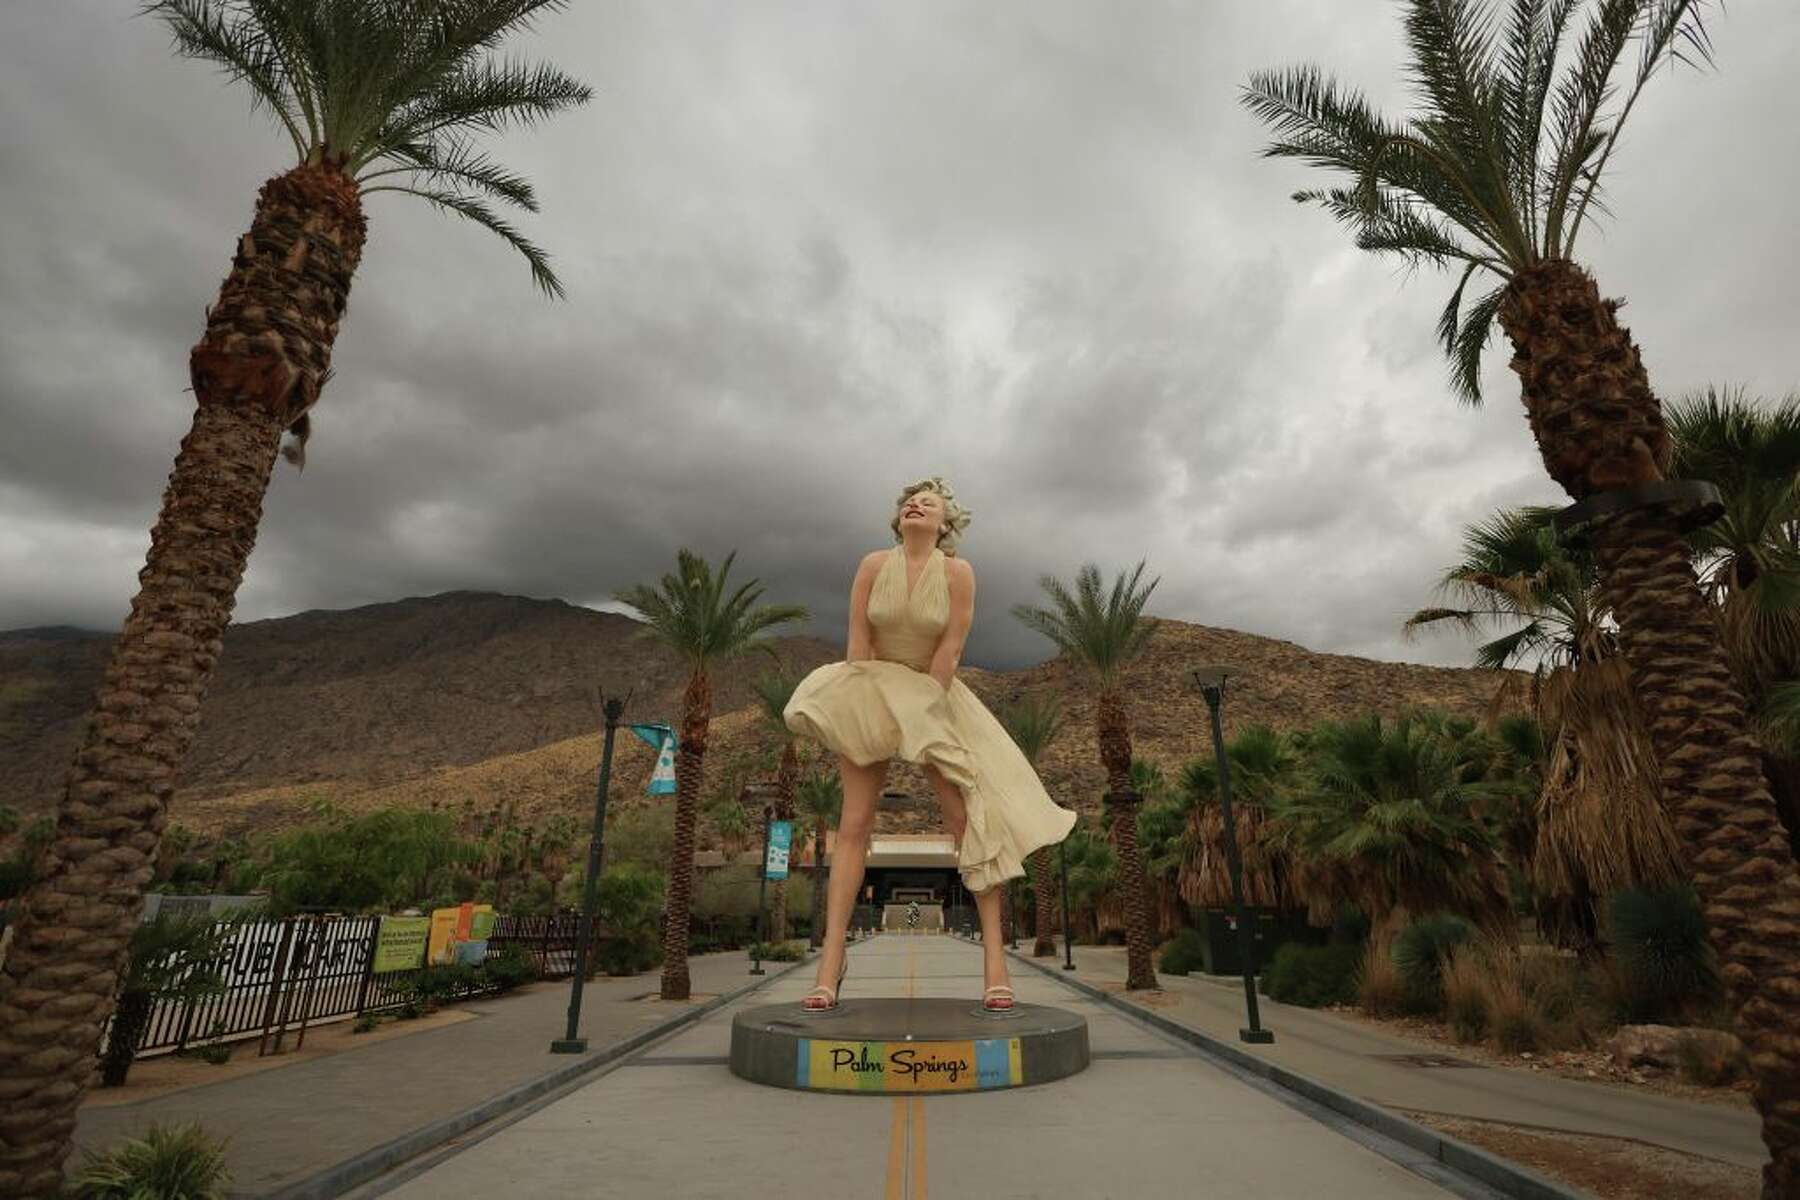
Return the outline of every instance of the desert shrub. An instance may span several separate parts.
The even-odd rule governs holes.
[[[1203,967],[1204,959],[1203,950],[1204,940],[1199,930],[1184,927],[1164,946],[1158,964],[1158,970],[1166,974],[1184,976]]]
[[[1404,1006],[1404,985],[1391,953],[1376,939],[1363,945],[1357,980],[1357,1002],[1364,1011],[1374,1016],[1387,1016],[1400,1012]]]
[[[1410,1012],[1439,1012],[1443,1004],[1442,965],[1448,953],[1473,937],[1473,927],[1465,918],[1449,913],[1438,913],[1420,919],[1407,926],[1394,940],[1393,959],[1404,986],[1403,1004]]]
[[[797,962],[806,956],[806,943],[802,941],[784,941],[773,943],[757,943],[752,945],[749,952],[749,957],[757,957],[760,950],[760,957],[763,961],[780,962]]]
[[[1465,1044],[1483,1041],[1488,1034],[1491,1018],[1488,990],[1489,968],[1484,955],[1471,946],[1455,948],[1444,961],[1442,969],[1442,986],[1446,1019],[1456,1040]]]
[[[365,1012],[357,1017],[353,1025],[353,1033],[360,1034],[374,1031],[380,1024],[380,1017],[374,1012]]]
[[[536,979],[538,975],[537,965],[527,950],[519,943],[508,943],[498,955],[489,957],[482,965],[481,971],[489,985],[498,991],[505,992]]]
[[[152,1124],[142,1137],[130,1138],[101,1155],[90,1152],[73,1181],[74,1194],[84,1200],[222,1200],[230,1177],[225,1165],[225,1143],[204,1132],[198,1124],[171,1126]]]
[[[1280,946],[1266,973],[1266,992],[1275,1001],[1310,1007],[1353,1003],[1357,997],[1357,977],[1362,957],[1362,948],[1355,945],[1305,946],[1294,942]]]
[[[1624,998],[1629,1019],[1640,1021],[1669,1018],[1716,1000],[1721,990],[1718,968],[1706,937],[1705,927],[1696,895],[1689,886],[1656,890],[1630,889],[1614,894],[1607,908],[1614,955],[1627,989]]]
[[[190,1048],[186,1053],[212,1065],[222,1065],[230,1060],[234,1049],[234,1044],[226,1040],[226,1028],[223,1020],[215,1020],[208,1033],[207,1040]]]
[[[1746,1076],[1749,1062],[1740,1044],[1731,1052],[1720,1052],[1709,1040],[1685,1034],[1676,1043],[1678,1067],[1682,1077],[1692,1083],[1714,1087],[1727,1086]]]

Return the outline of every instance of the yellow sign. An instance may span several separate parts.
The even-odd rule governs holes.
[[[416,968],[424,963],[431,919],[424,917],[382,916],[380,922],[372,971],[380,973]]]
[[[817,1090],[893,1092],[952,1092],[1021,1085],[1023,1079],[1018,1038],[936,1042],[845,1041],[802,1039],[797,1043],[796,1087]]]

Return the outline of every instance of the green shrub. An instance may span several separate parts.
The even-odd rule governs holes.
[[[538,970],[535,961],[524,947],[517,943],[508,943],[499,954],[487,959],[480,968],[489,986],[500,992],[506,992],[538,978]]]
[[[1443,1003],[1442,965],[1449,952],[1468,941],[1474,933],[1473,927],[1465,918],[1449,913],[1437,913],[1413,922],[1398,935],[1393,945],[1393,958],[1404,987],[1403,1004],[1408,1010],[1421,1013],[1441,1011]]]
[[[1203,968],[1204,958],[1203,952],[1204,940],[1200,931],[1192,928],[1184,928],[1163,948],[1158,965],[1158,970],[1166,974],[1183,976]]]
[[[802,941],[785,941],[774,943],[761,943],[753,944],[749,953],[750,957],[760,957],[763,961],[782,962],[798,962],[806,956],[806,943]]]
[[[234,1049],[234,1044],[225,1040],[226,1028],[223,1020],[216,1020],[208,1032],[208,1040],[191,1047],[188,1052],[192,1056],[213,1065],[222,1065],[230,1060]]]
[[[610,976],[626,976],[639,974],[659,966],[662,961],[663,949],[660,937],[641,932],[628,936],[619,936],[601,942],[594,960],[594,969]]]
[[[370,1032],[378,1028],[381,1022],[379,1016],[372,1012],[365,1012],[357,1017],[353,1025],[353,1033],[360,1034]]]
[[[225,1166],[225,1143],[205,1133],[198,1124],[171,1126],[153,1124],[141,1138],[130,1138],[103,1154],[89,1153],[73,1182],[75,1195],[86,1200],[224,1200],[229,1174]]]
[[[1607,912],[1614,953],[1625,985],[1626,1015],[1634,1021],[1648,1021],[1675,1017],[1716,1000],[1721,990],[1719,973],[1706,934],[1699,903],[1691,887],[1678,887],[1651,891],[1631,888],[1613,895]]]
[[[1265,980],[1267,994],[1276,1001],[1311,1007],[1353,1003],[1357,998],[1357,981],[1362,955],[1362,947],[1352,944],[1311,947],[1289,942],[1280,947],[1267,971]]]

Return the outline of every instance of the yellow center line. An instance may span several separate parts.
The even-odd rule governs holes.
[[[912,1140],[912,1188],[910,1200],[927,1200],[927,1189],[925,1113],[922,1096],[911,1096]]]
[[[885,1200],[905,1200],[904,1179],[907,1105],[905,1096],[894,1096],[893,1100],[890,1131],[890,1145],[887,1164]]]

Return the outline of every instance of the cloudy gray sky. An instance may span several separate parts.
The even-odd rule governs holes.
[[[1256,157],[1264,135],[1235,98],[1253,68],[1316,60],[1392,107],[1402,104],[1398,10],[1392,0],[804,2],[580,0],[520,45],[594,85],[594,104],[493,147],[537,183],[545,211],[521,222],[555,257],[570,299],[546,302],[499,239],[402,196],[370,197],[370,235],[302,474],[280,463],[237,613],[242,620],[469,587],[600,604],[618,587],[656,577],[684,544],[715,558],[732,549],[775,599],[812,605],[820,634],[839,638],[854,557],[881,544],[897,485],[925,473],[946,473],[977,516],[964,547],[981,580],[971,662],[1011,666],[1048,651],[1005,614],[1044,574],[1147,560],[1162,579],[1152,611],[1374,657],[1461,663],[1468,644],[1451,636],[1407,644],[1398,629],[1456,551],[1460,527],[1505,503],[1553,501],[1497,345],[1488,355],[1488,409],[1471,413],[1449,398],[1432,329],[1450,282],[1362,256],[1323,214],[1287,201],[1307,172]],[[286,140],[210,67],[172,57],[162,26],[104,0],[5,0],[0,18],[0,628],[49,623],[115,627],[127,608],[169,462],[191,416],[185,362],[262,180],[288,166]],[[1611,181],[1615,219],[1587,233],[1584,255],[1623,310],[1664,396],[1724,380],[1777,396],[1795,387],[1800,245],[1790,216],[1800,143],[1790,95],[1800,9],[1786,0],[1737,0],[1712,18],[1718,70],[1660,78],[1635,113]]]

